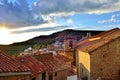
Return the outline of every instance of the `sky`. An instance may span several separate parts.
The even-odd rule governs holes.
[[[10,44],[11,44],[15,42],[19,42],[27,40],[32,38],[36,36],[44,35],[48,35],[58,31],[61,31],[66,29],[83,30],[109,30],[117,27],[120,28],[120,0],[0,0],[0,44],[5,44],[3,45]]]

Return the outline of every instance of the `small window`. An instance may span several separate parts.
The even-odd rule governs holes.
[[[72,48],[73,46],[73,42],[71,40],[69,43],[69,47]]]
[[[46,72],[42,73],[42,80],[45,80],[46,78]]]
[[[84,70],[82,69],[84,68],[81,68],[82,74]]]
[[[57,76],[57,72],[55,72],[55,78]]]
[[[35,76],[33,79],[32,77],[32,80],[36,80]]]

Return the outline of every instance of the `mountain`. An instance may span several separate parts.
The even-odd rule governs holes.
[[[91,33],[92,36],[97,34],[103,31],[94,31],[80,30],[76,30],[68,29],[66,30],[54,33],[50,35],[46,36],[44,35],[36,37],[24,42],[16,43],[15,43],[11,45],[25,44],[29,44],[33,45],[37,43],[47,42],[49,44],[55,42],[57,40],[63,42],[63,40],[66,35],[71,35],[79,37],[78,38],[78,40],[82,38],[82,36],[86,36],[87,33]]]
[[[56,40],[59,41],[63,42],[65,36],[70,35],[76,36],[78,40],[82,38],[82,36],[86,36],[87,33],[91,33],[92,36],[97,34],[103,31],[94,31],[90,30],[92,31],[82,30],[76,30],[68,29],[66,30],[57,32],[47,36],[45,35],[39,36],[31,39],[27,41],[16,43],[14,43],[10,45],[0,45],[0,49],[4,51],[10,55],[16,54],[19,53],[25,49],[34,45],[37,44],[45,43],[50,44],[56,41]]]

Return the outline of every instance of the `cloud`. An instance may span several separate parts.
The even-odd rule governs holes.
[[[19,29],[22,31],[29,30],[44,28],[49,27],[51,28],[51,23],[52,24],[56,24],[55,21],[55,16],[61,16],[61,18],[66,18],[68,24],[72,24],[74,22],[66,16],[70,16],[75,14],[78,13],[90,13],[99,14],[103,13],[112,12],[120,10],[120,0],[86,0],[76,0],[78,1],[70,0],[65,0],[67,1],[61,0],[38,0],[32,4],[32,10],[29,9],[29,6],[26,0],[1,0],[0,3],[0,25],[6,25],[9,27],[7,28]],[[114,16],[109,20],[104,20],[98,22],[100,23],[110,22],[114,22],[118,21],[115,17],[120,16],[120,14],[118,14],[114,17]],[[59,26],[57,25],[52,25],[53,26]],[[11,1],[13,2],[10,2]]]
[[[68,19],[67,23],[70,24],[74,23],[73,22],[72,19]]]
[[[31,11],[30,10],[28,6],[29,6],[26,1],[27,0],[16,0],[16,2],[12,3],[14,2],[8,2],[8,0],[2,0],[1,2],[0,0],[1,5],[0,3],[0,17],[1,15],[0,20],[0,24],[8,25],[9,27],[8,28],[24,27],[26,26],[35,25],[42,23],[44,23],[43,19],[41,17],[35,18],[33,12]]]
[[[73,14],[80,13],[93,13],[98,14],[110,12],[116,11],[120,10],[120,0],[88,0],[76,0],[78,1],[70,0],[65,1],[63,0],[38,0],[32,4],[32,10],[29,9],[29,4],[25,1],[27,0],[1,0],[0,3],[0,24],[7,25],[9,29],[10,28],[16,28],[30,26],[30,27],[34,25],[45,24],[55,22],[54,19],[55,16],[60,16],[64,18],[66,18],[68,16],[75,15]],[[67,21],[70,22],[71,24],[71,21]],[[10,2],[11,1],[13,2]],[[119,17],[119,14],[118,15]]]
[[[48,31],[55,31],[62,30],[66,28],[70,28],[67,26],[62,26],[64,25],[60,26],[62,25],[58,26],[52,27],[41,28],[35,29],[37,28],[25,30],[21,31],[17,30],[19,31],[14,31],[11,33],[17,34],[24,33],[28,32],[26,33],[33,32],[43,32],[44,33]]]
[[[116,24],[118,25],[113,25],[103,26],[103,28],[107,28],[108,30],[108,28],[111,29],[117,27],[115,28],[120,28],[120,24]]]
[[[100,24],[107,23],[111,23],[120,22],[120,20],[115,18],[119,16],[120,16],[120,14],[118,14],[114,15],[116,14],[112,15],[110,19],[98,21],[98,23],[102,23]]]
[[[44,33],[50,31],[57,31],[67,29],[72,29],[76,27],[66,26],[67,25],[54,24],[45,24],[43,25],[36,26],[30,27],[26,27],[18,29],[13,29],[10,30],[9,29],[10,33],[15,34],[27,33],[32,32],[40,32]],[[46,26],[45,27],[45,25],[46,25]]]
[[[65,16],[69,15],[73,15],[75,13],[88,13],[93,14],[91,13],[98,14],[106,13],[111,12],[118,11],[120,10],[119,6],[120,8],[120,0],[76,0],[78,1],[70,0],[65,0],[67,1],[61,0],[38,0],[38,1],[34,3],[33,7],[33,11],[37,14],[52,15],[56,16],[61,15]]]

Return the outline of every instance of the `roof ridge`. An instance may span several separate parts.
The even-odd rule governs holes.
[[[102,32],[96,35],[91,37],[92,38],[100,37],[108,35],[108,34],[113,32],[117,30],[120,30],[119,28],[114,28],[114,29]]]
[[[0,67],[2,70],[0,72],[21,72],[25,71],[25,72],[30,70],[28,69],[30,68],[28,68],[23,65],[22,65],[14,59],[6,54],[4,54],[6,53],[0,50],[0,58],[1,56],[0,61],[1,61],[0,65],[3,65]],[[3,66],[4,65],[6,66]]]
[[[104,37],[109,35],[119,30],[120,32],[120,29],[119,28],[115,28],[115,29],[110,30],[107,32],[105,32],[107,33],[100,37]]]
[[[111,30],[113,30],[106,31],[97,35],[97,36],[94,36],[94,37],[90,38],[91,39],[93,38],[93,40],[89,40],[89,38],[85,40],[84,41],[79,43],[78,47],[81,48],[81,50],[89,51],[89,52],[105,44],[105,43],[108,43],[110,41],[120,36],[120,29],[116,28]],[[95,37],[96,39],[94,40]],[[100,35],[98,36],[98,35]],[[81,45],[81,46],[80,46]]]

